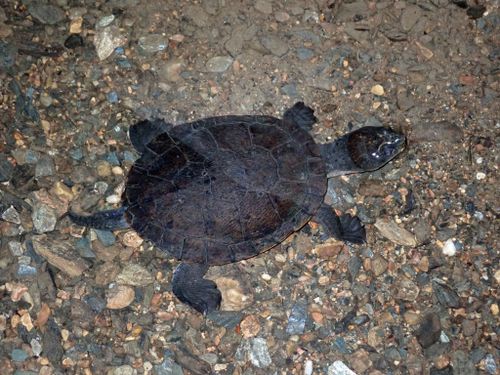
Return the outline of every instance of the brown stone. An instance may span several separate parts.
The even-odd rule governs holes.
[[[258,317],[254,315],[249,315],[242,320],[240,324],[241,331],[242,335],[246,338],[255,337],[260,332],[261,328]]]

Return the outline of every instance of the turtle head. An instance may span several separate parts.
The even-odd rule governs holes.
[[[406,141],[406,137],[402,134],[398,133],[391,129],[382,127],[367,126],[354,131],[347,135],[346,144],[347,151],[353,163],[362,171],[370,171],[378,169],[390,161],[404,149]]]

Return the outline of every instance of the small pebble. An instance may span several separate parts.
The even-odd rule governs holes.
[[[115,285],[107,291],[107,299],[106,297],[107,302],[106,307],[110,309],[121,309],[126,307],[131,304],[135,297],[135,293],[133,288],[125,285]]]
[[[393,221],[378,218],[375,223],[375,226],[383,236],[390,240],[390,241],[400,245],[412,247],[416,246],[417,243],[415,237],[412,233],[401,227]]]
[[[1,218],[6,221],[15,224],[21,224],[21,219],[19,214],[16,209],[12,206],[8,208],[2,213]]]
[[[84,41],[82,37],[80,35],[76,34],[70,34],[72,35],[68,36],[64,42],[64,46],[69,49],[74,49],[78,47],[82,47],[84,45]]]
[[[310,360],[306,360],[304,366],[304,375],[312,375],[313,373],[313,362]]]
[[[479,180],[484,180],[486,178],[486,174],[483,172],[477,172],[476,175],[476,179]]]
[[[272,361],[270,357],[266,340],[263,338],[252,338],[251,341],[251,345],[249,353],[249,358],[252,364],[256,367],[261,368],[265,368],[271,365]]]
[[[30,344],[32,349],[33,355],[38,356],[36,357],[40,356],[40,355],[42,351],[42,346],[39,340],[38,340],[34,338],[30,341]]]
[[[111,195],[106,197],[106,202],[112,204],[117,204],[121,202],[121,197],[115,194]]]
[[[151,54],[165,50],[168,46],[168,42],[166,37],[160,34],[149,34],[151,35],[144,36],[139,38],[138,43],[139,46],[142,51],[147,54]]]
[[[14,241],[9,241],[8,243],[8,247],[12,255],[18,257],[24,254],[24,250],[21,243],[22,242]]]
[[[108,26],[114,21],[115,17],[114,15],[108,15],[110,16],[105,16],[99,19],[97,23],[96,22],[96,27],[101,28]]]
[[[372,260],[372,269],[374,273],[375,276],[377,277],[381,275],[387,270],[388,264],[387,260],[386,260],[381,256],[376,255]]]
[[[254,337],[260,332],[261,328],[258,317],[254,315],[250,315],[246,317],[240,322],[240,326],[243,337],[247,338]]]
[[[13,349],[11,353],[11,357],[13,361],[17,362],[21,362],[28,358],[28,355],[24,350],[20,349]]]
[[[382,86],[378,84],[371,87],[371,93],[377,96],[383,96],[385,93],[383,86]]]
[[[99,240],[102,244],[103,246],[107,247],[111,246],[116,243],[116,238],[112,232],[108,230],[104,230],[94,229],[95,232]]]
[[[53,102],[53,98],[48,94],[44,92],[40,96],[40,103],[45,107],[49,107],[51,106]]]
[[[122,241],[123,245],[128,246],[135,248],[139,247],[143,242],[143,239],[134,231],[129,231],[124,234],[123,233]]]
[[[476,325],[474,321],[472,320],[467,319],[462,322],[462,329],[464,336],[468,337],[474,335],[474,334],[476,331]]]
[[[333,364],[328,367],[328,371],[327,375],[358,375],[348,367],[341,361],[335,361]]]
[[[419,327],[415,333],[418,341],[423,348],[427,348],[436,342],[440,339],[441,329],[441,323],[439,317],[436,313],[429,313],[423,317]]]
[[[78,34],[82,32],[83,17],[75,17],[77,18],[72,19],[70,23],[70,25],[69,32],[72,34]]]
[[[113,167],[112,168],[112,173],[115,175],[123,175],[123,169],[119,166],[115,166]]]
[[[217,56],[208,60],[206,64],[207,69],[209,72],[220,73],[224,72],[231,66],[233,62],[233,58],[229,56]]]
[[[448,239],[447,242],[446,240],[442,249],[443,254],[447,256],[452,256],[456,255],[457,250],[455,244],[455,243],[452,239]]]
[[[46,205],[42,204],[36,204],[31,215],[32,217],[33,224],[37,233],[41,233],[50,232],[54,230],[57,222],[56,214],[53,209]]]
[[[304,301],[298,301],[293,305],[288,321],[286,332],[291,335],[296,334],[302,334],[304,331],[307,318],[307,303]]]
[[[113,104],[118,102],[118,94],[114,91],[110,91],[106,96],[108,102]]]
[[[488,353],[485,357],[484,360],[485,370],[489,373],[487,374],[493,375],[497,374],[497,364],[495,358],[492,354]]]
[[[290,18],[289,14],[285,12],[277,12],[276,11],[275,16],[276,21],[283,23],[289,20]]]
[[[98,176],[102,177],[106,177],[110,175],[111,175],[111,167],[109,162],[105,160],[101,160],[99,161],[98,162],[96,168]]]
[[[135,263],[128,263],[124,268],[117,277],[116,280],[118,283],[134,286],[140,286],[144,287],[153,283],[154,279],[150,272],[147,269],[140,265]]]
[[[261,278],[266,281],[270,281],[272,278],[272,276],[266,273],[265,273],[261,275]]]
[[[497,284],[500,284],[500,269],[497,269],[494,274],[494,277]]]
[[[499,313],[499,305],[497,303],[493,303],[490,308],[490,310],[492,314],[492,315],[497,316]]]

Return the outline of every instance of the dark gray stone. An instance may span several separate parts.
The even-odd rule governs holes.
[[[293,306],[289,317],[286,332],[291,335],[298,334],[302,334],[304,331],[308,315],[307,308],[307,301],[297,301]]]
[[[66,18],[64,11],[60,8],[53,5],[42,4],[35,2],[28,6],[28,12],[36,19],[42,23],[52,25],[56,24]]]
[[[423,348],[427,348],[438,341],[440,337],[441,331],[441,325],[439,317],[436,313],[429,313],[423,317],[419,327],[415,333],[416,337],[420,344]]]
[[[451,288],[445,284],[439,283],[441,282],[434,281],[432,285],[433,285],[433,290],[434,294],[438,300],[443,306],[447,307],[456,308],[460,307],[460,299],[457,293]]]
[[[13,166],[7,158],[7,156],[3,154],[0,154],[0,182],[5,182],[10,180],[12,176],[14,171],[14,167]]]

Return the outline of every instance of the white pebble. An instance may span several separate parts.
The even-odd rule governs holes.
[[[122,168],[118,166],[114,166],[112,169],[112,173],[115,175],[121,175],[123,174],[123,170]]]
[[[478,164],[482,164],[483,162],[483,158],[481,157],[477,157],[476,159],[476,163]]]
[[[342,361],[338,360],[333,363],[333,364],[329,366],[328,370],[328,374],[339,375],[358,375],[348,367]]]
[[[480,221],[484,220],[484,215],[483,213],[479,211],[475,211],[474,214],[474,218],[475,218]]]
[[[312,375],[313,371],[313,362],[310,360],[306,360],[304,367],[304,375]]]
[[[444,244],[442,251],[444,255],[449,256],[453,256],[455,255],[457,250],[455,246],[454,242],[452,239],[448,239]]]
[[[450,340],[444,331],[441,331],[440,336],[440,341],[443,343],[449,343],[450,341]]]
[[[486,178],[486,174],[483,172],[477,172],[476,177],[477,180],[482,180]]]
[[[261,275],[262,279],[264,279],[266,281],[270,281],[272,278],[269,274],[265,273]]]
[[[116,204],[120,202],[121,200],[121,198],[117,195],[114,194],[107,197],[106,198],[106,202],[112,204]]]

